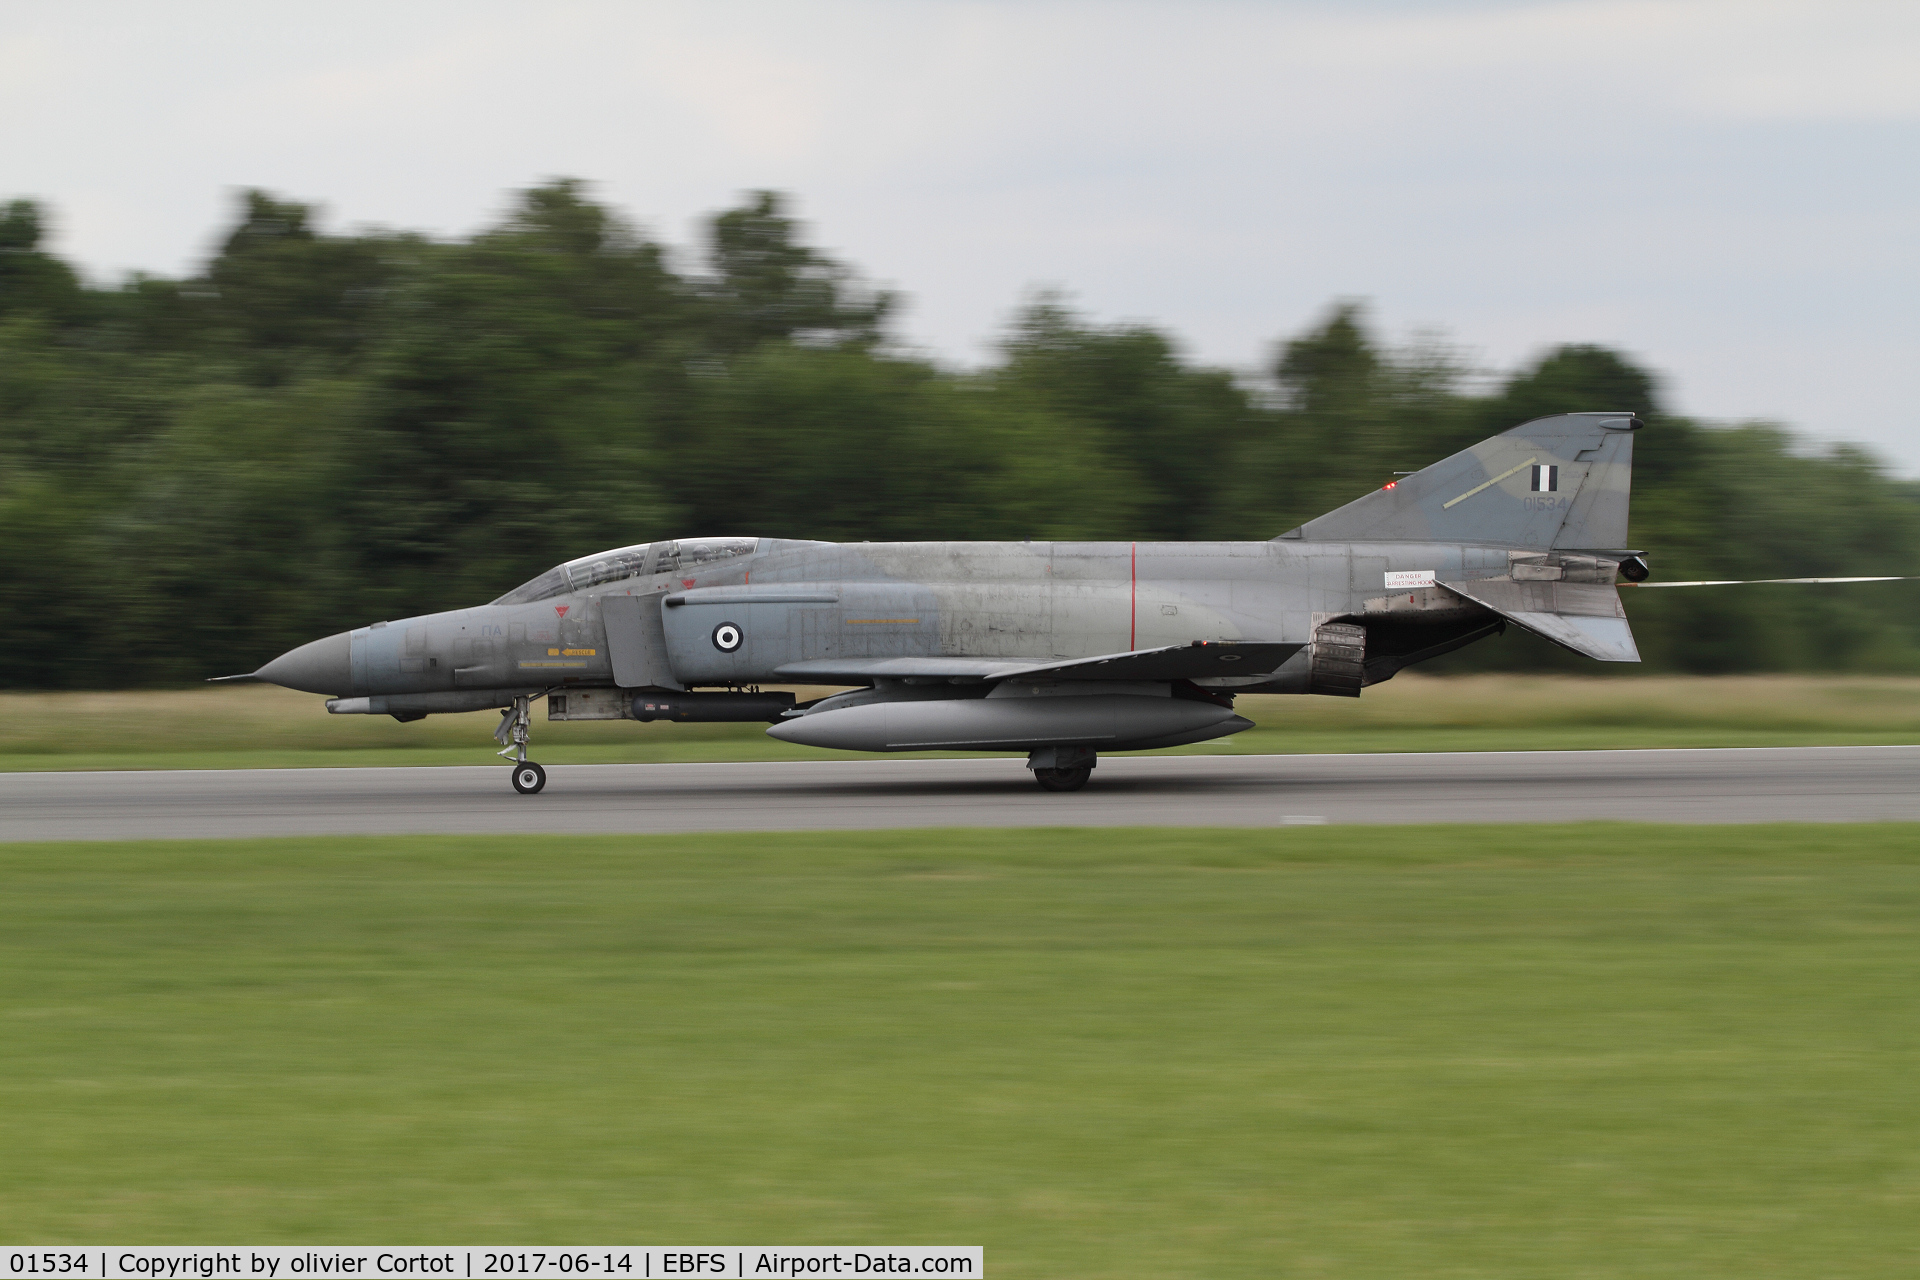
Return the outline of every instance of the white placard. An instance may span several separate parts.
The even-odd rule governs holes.
[[[1384,574],[1386,589],[1405,589],[1432,585],[1435,580],[1435,571],[1429,570],[1420,571],[1389,571]]]
[[[707,1280],[747,1280],[754,1277],[865,1276],[933,1276],[975,1278],[985,1275],[982,1246],[410,1246],[0,1246],[0,1280],[343,1280],[401,1278],[442,1280],[652,1280],[656,1277],[703,1277]]]

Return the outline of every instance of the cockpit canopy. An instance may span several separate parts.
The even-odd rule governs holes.
[[[711,567],[715,563],[751,555],[758,547],[758,539],[714,537],[628,546],[580,558],[555,566],[490,603],[500,605],[531,603],[607,583],[650,574],[673,574]]]

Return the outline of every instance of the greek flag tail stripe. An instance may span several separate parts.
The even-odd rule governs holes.
[[[1557,492],[1558,470],[1557,465],[1534,465],[1531,469],[1531,489],[1535,492]]]

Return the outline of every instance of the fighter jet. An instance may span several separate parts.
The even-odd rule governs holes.
[[[1628,411],[1555,415],[1524,423],[1266,541],[837,543],[753,537],[707,537],[633,545],[565,562],[481,606],[377,623],[308,642],[243,677],[328,696],[328,711],[416,720],[431,714],[500,710],[496,735],[519,793],[542,791],[547,772],[528,756],[533,703],[544,698],[549,719],[769,723],[768,735],[785,741],[853,751],[1021,751],[1041,788],[1073,792],[1087,783],[1101,751],[1137,751],[1201,742],[1252,727],[1233,707],[1240,693],[1356,696],[1405,668],[1516,626],[1603,663],[1640,660],[1616,586],[1647,583],[1646,555],[1626,546],[1633,444],[1642,422]],[[771,685],[848,687],[804,704]]]

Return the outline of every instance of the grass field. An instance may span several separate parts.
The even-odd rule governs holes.
[[[1254,753],[1562,749],[1920,743],[1920,679],[1780,676],[1715,678],[1508,676],[1434,678],[1408,673],[1353,699],[1314,697],[1246,697],[1238,708],[1259,726],[1232,738],[1181,750],[1194,753]],[[265,685],[164,692],[0,695],[0,770],[276,767],[399,764],[470,764],[491,762],[493,713],[433,717],[406,725],[386,717],[326,715],[319,698]],[[539,722],[535,725],[535,757],[549,763],[637,761],[845,758],[844,754],[795,746],[766,738],[762,726]]]
[[[1587,827],[1029,832],[602,838],[427,838],[0,847],[0,1233],[7,1241],[292,1242],[718,1241],[983,1243],[998,1277],[1907,1277],[1920,1259],[1920,827]]]

